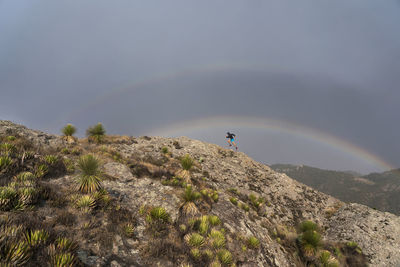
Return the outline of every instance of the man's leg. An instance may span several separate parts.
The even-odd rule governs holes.
[[[235,147],[235,148],[237,152],[238,148],[235,142],[232,142],[232,143]]]

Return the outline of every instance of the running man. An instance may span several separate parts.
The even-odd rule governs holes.
[[[228,141],[229,146],[233,146],[231,145],[235,146],[237,152],[238,148],[235,142],[235,137],[236,135],[232,133],[228,132],[227,131],[227,136],[225,137],[229,140]]]

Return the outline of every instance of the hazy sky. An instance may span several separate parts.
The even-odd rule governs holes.
[[[393,167],[400,167],[399,121],[400,107],[400,2],[395,0],[275,1],[263,0],[197,1],[71,0],[67,1],[41,0],[0,0],[0,119],[12,120],[37,129],[58,133],[63,125],[70,122],[78,126],[78,134],[83,135],[87,127],[102,121],[109,133],[135,135],[153,134],[164,135],[183,135],[223,145],[225,132],[230,129],[237,134],[241,150],[262,162],[307,164],[317,167],[365,172],[383,170],[384,166],[366,157],[366,151]],[[191,122],[216,116],[238,117],[217,125],[203,121],[198,127],[161,130],[183,122]],[[255,127],[263,119],[282,122],[283,127]],[[288,124],[310,129],[300,133],[284,128]],[[332,136],[343,143],[329,141],[325,136]],[[252,126],[244,118],[257,118]]]

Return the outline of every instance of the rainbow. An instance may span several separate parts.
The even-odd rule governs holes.
[[[206,129],[219,128],[230,129],[234,126],[236,129],[247,128],[284,133],[307,139],[313,142],[319,142],[333,148],[337,149],[342,152],[370,163],[374,166],[378,166],[384,170],[390,170],[395,169],[393,166],[377,156],[366,150],[349,142],[319,130],[307,127],[290,122],[265,118],[244,116],[214,116],[210,117],[185,121],[154,129],[146,133],[147,135],[160,136],[168,136],[173,137],[182,133],[183,132],[194,132]]]

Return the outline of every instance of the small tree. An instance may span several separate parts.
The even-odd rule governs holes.
[[[79,190],[85,193],[93,192],[101,189],[101,172],[99,166],[100,164],[98,159],[89,153],[88,155],[81,156],[78,162],[78,167],[81,172],[78,178]]]
[[[76,133],[76,129],[72,124],[68,124],[63,128],[61,129],[63,130],[61,130],[65,137],[66,136],[72,136]]]
[[[93,139],[95,142],[100,143],[104,137],[106,132],[102,124],[100,123],[98,123],[98,124],[88,128],[86,132],[86,135],[90,138],[88,139]]]

